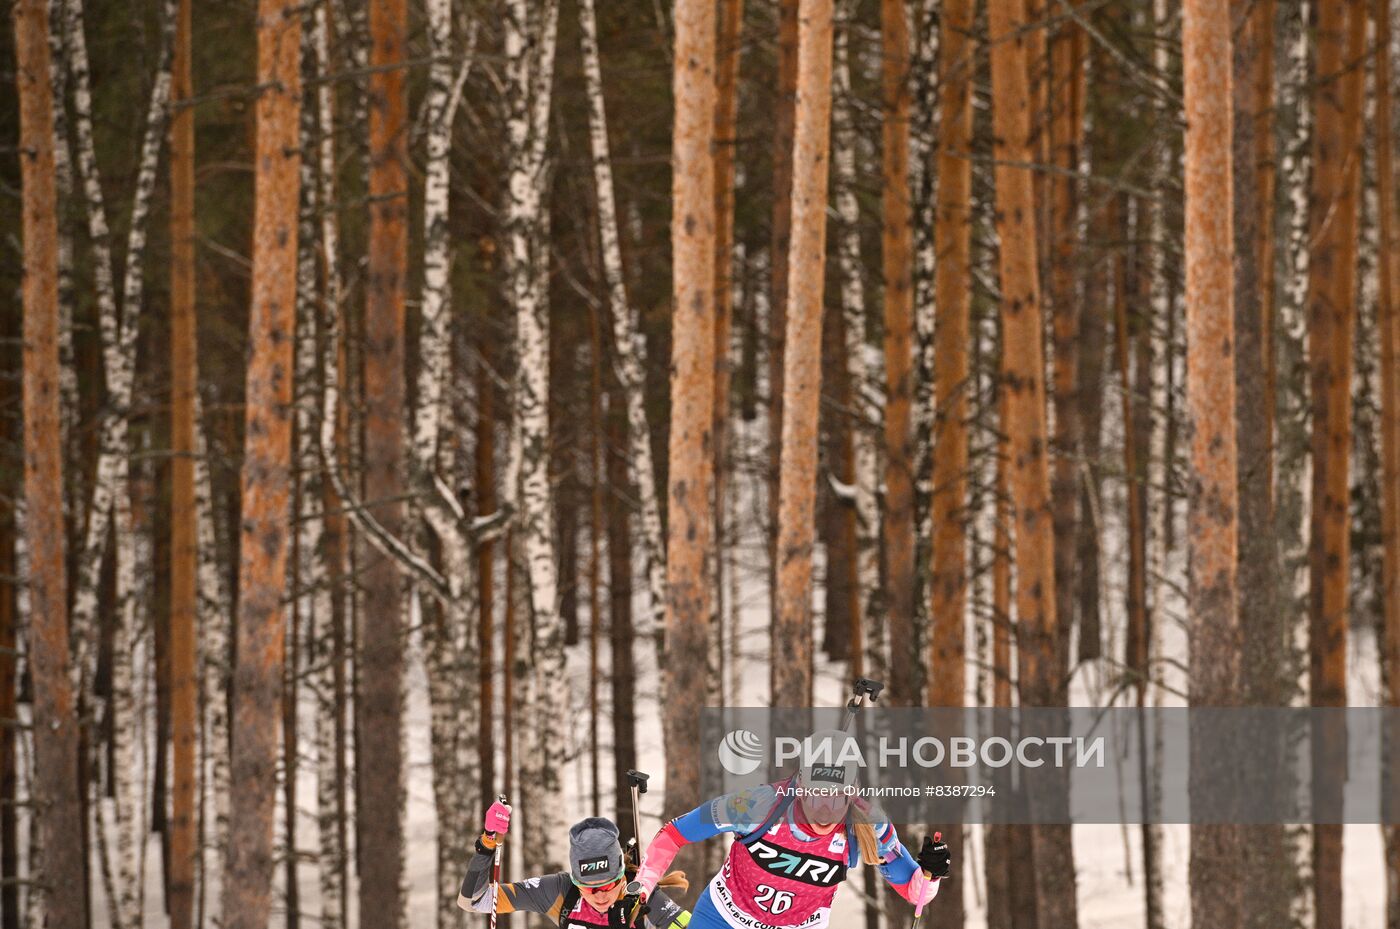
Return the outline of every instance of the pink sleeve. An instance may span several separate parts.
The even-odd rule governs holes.
[[[645,888],[648,895],[654,890],[661,877],[665,874],[681,847],[689,843],[681,834],[673,823],[667,823],[652,840],[647,849],[636,878]]]

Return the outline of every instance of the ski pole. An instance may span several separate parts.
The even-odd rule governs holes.
[[[913,924],[914,929],[920,925],[923,911],[923,905],[921,902],[916,908]],[[942,838],[941,830],[934,833],[934,843],[941,842]],[[925,870],[924,875],[932,880],[932,876]]]
[[[876,701],[884,686],[883,682],[863,678],[856,680],[853,686],[853,695],[846,705],[847,713],[843,727],[844,731],[849,731],[859,709],[865,705],[867,696],[872,704]]]
[[[630,768],[626,773],[631,792],[634,834],[629,843],[632,849],[635,868],[640,871],[642,859],[639,798],[640,794],[647,793],[649,774]],[[629,880],[624,890],[625,895],[640,896],[642,887],[635,875]],[[629,918],[634,923],[638,913],[645,913],[644,905],[639,899],[638,904]]]
[[[640,825],[639,796],[647,792],[649,775],[637,770],[628,770],[626,774],[631,790],[632,808],[634,824],[634,831],[633,840],[636,844],[637,850],[637,864],[640,865],[641,852],[640,843],[641,838]]]
[[[497,923],[497,908],[499,895],[502,854],[502,848],[505,838],[501,835],[496,835],[496,844],[493,855],[491,878],[492,882],[492,908],[490,916],[490,929],[496,929]],[[503,805],[508,805],[506,794],[499,794],[497,800]]]

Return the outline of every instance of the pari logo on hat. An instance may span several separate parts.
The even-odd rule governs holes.
[[[578,872],[580,878],[594,878],[610,876],[611,870],[611,863],[608,855],[579,861]]]

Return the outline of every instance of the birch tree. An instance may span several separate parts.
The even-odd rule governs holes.
[[[507,76],[509,171],[506,211],[508,296],[515,313],[517,370],[514,385],[515,419],[503,492],[515,510],[516,527],[530,583],[529,592],[535,632],[532,677],[537,725],[530,729],[531,740],[522,779],[536,798],[558,795],[565,706],[563,621],[559,607],[559,582],[554,537],[549,440],[549,306],[545,282],[549,265],[547,208],[542,200],[557,32],[558,2],[552,0],[536,12],[536,32],[525,0],[509,0],[504,24]],[[526,844],[542,855],[560,826],[557,805],[539,802],[525,822]]]
[[[246,443],[241,480],[243,501],[238,629],[239,662],[235,673],[230,824],[222,922],[228,929],[265,929],[268,920],[273,862],[272,831],[284,630],[281,603],[285,588],[291,488],[291,416],[300,149],[298,144],[301,24],[298,8],[288,0],[260,0],[258,11],[258,82],[262,90],[256,102],[257,142],[254,198],[253,295],[249,326],[250,353],[246,392]]]
[[[347,906],[347,857],[345,793],[345,723],[342,696],[345,691],[345,600],[342,572],[345,531],[340,499],[329,481],[324,486],[326,580],[331,596],[328,615],[320,614],[328,626],[318,638],[321,651],[315,685],[318,694],[316,734],[317,755],[318,863],[322,929],[339,929],[345,922]],[[326,352],[322,364],[320,415],[326,418],[319,425],[322,450],[327,429],[338,446],[344,442],[344,408],[325,403],[326,385],[335,383],[343,347],[339,329],[341,286],[339,267],[339,229],[336,211],[325,207],[320,211],[321,329]],[[316,88],[317,124],[318,202],[326,207],[336,202],[335,105],[333,84],[323,80]],[[328,0],[314,8],[312,47],[316,57],[316,74],[327,75],[334,69],[330,60]]]
[[[172,88],[176,108],[170,126],[171,224],[171,452],[170,678],[173,763],[172,815],[170,834],[169,908],[172,929],[192,929],[194,918],[194,889],[196,853],[195,805],[198,714],[196,631],[199,609],[197,582],[199,551],[195,481],[197,368],[195,238],[194,110],[187,102],[193,97],[191,68],[192,16],[190,0],[180,0],[176,28]]]
[[[465,515],[439,471],[444,424],[449,412],[447,389],[451,359],[449,280],[451,254],[448,233],[451,134],[457,98],[454,91],[451,0],[434,0],[428,6],[428,35],[433,58],[426,101],[427,151],[424,198],[424,268],[418,348],[419,362],[413,453],[415,478],[423,511],[439,545],[449,595],[443,603],[439,625],[430,628],[429,667],[434,791],[439,823],[438,854],[438,922],[443,927],[456,922],[455,894],[459,863],[471,853],[466,840],[470,833],[462,798],[469,793],[468,759],[475,757],[476,741],[469,710],[476,701],[477,676],[468,642],[476,592],[472,546]]]
[[[1376,161],[1380,243],[1377,321],[1380,344],[1383,537],[1386,541],[1383,558],[1383,599],[1382,678],[1386,683],[1385,702],[1390,707],[1400,706],[1400,612],[1400,545],[1395,544],[1400,530],[1400,383],[1396,370],[1400,325],[1396,304],[1400,270],[1395,225],[1395,198],[1391,103],[1391,30],[1389,2],[1376,0],[1371,10],[1375,25]],[[1387,925],[1394,925],[1400,916],[1400,831],[1393,825],[1384,827],[1387,880]],[[1386,769],[1394,772],[1399,757],[1392,733],[1387,732]]]
[[[82,929],[86,922],[85,895],[76,891],[85,879],[79,787],[77,781],[79,730],[70,677],[66,593],[59,357],[58,234],[54,160],[53,108],[47,0],[22,0],[14,5],[15,73],[19,101],[23,248],[23,379],[25,530],[29,571],[28,663],[33,690],[33,718],[45,721],[33,734],[35,770],[47,772],[30,786],[39,825],[39,860],[30,862],[30,873],[55,891],[44,894],[40,907],[52,929]]]
[[[115,528],[116,617],[110,707],[98,700],[96,708],[99,720],[109,713],[121,721],[112,727],[114,799],[108,812],[94,792],[90,806],[96,814],[101,862],[115,921],[122,927],[138,924],[144,900],[145,825],[140,810],[145,798],[135,736],[137,706],[132,662],[137,636],[137,538],[131,514],[129,415],[135,378],[136,343],[143,297],[146,230],[168,110],[176,5],[168,0],[161,6],[161,54],[147,110],[125,248],[126,261],[120,293],[116,290],[111,251],[111,238],[93,140],[92,99],[82,0],[70,0],[66,9],[65,32],[71,74],[79,173],[84,189],[93,262],[106,393],[95,482],[85,512],[86,525],[73,602],[75,657],[72,672],[77,687],[95,678],[98,583],[110,529]]]
[[[624,277],[597,38],[596,19],[593,0],[579,0],[580,36],[586,90],[589,102],[589,134],[608,310],[611,321],[616,375],[624,392],[627,412],[629,477],[638,494],[642,545],[644,551],[650,603],[649,628],[643,627],[641,635],[651,634],[660,660],[666,601],[666,558],[645,400],[646,344],[636,307],[629,302]]]

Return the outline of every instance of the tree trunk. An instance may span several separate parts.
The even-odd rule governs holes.
[[[29,568],[29,609],[28,659],[34,719],[46,722],[33,730],[34,770],[46,773],[30,787],[39,823],[39,860],[30,862],[30,873],[49,887],[66,891],[45,894],[40,905],[51,929],[81,929],[85,926],[84,855],[78,776],[78,723],[69,673],[59,369],[58,238],[48,11],[46,0],[22,0],[14,5],[15,65],[20,125],[23,256],[23,384],[25,531]]]
[[[779,498],[777,587],[772,635],[772,654],[783,658],[772,662],[771,698],[775,706],[810,706],[812,699],[811,563],[815,517],[815,491],[821,380],[821,334],[825,255],[833,11],[831,0],[801,0],[799,7],[798,77],[794,133],[792,232],[782,386],[784,390]]]
[[[234,679],[233,750],[230,775],[231,807],[222,922],[231,929],[265,929],[268,920],[273,862],[272,826],[278,737],[277,712],[281,697],[284,626],[281,605],[285,589],[291,486],[291,415],[300,155],[298,125],[300,105],[300,16],[289,0],[261,0],[258,12],[258,84],[264,88],[256,103],[257,138],[254,203],[253,282],[246,395],[246,443],[243,463],[238,622],[238,662]]]
[[[110,701],[95,700],[94,715],[99,721],[140,719],[133,684],[133,654],[138,636],[136,588],[137,537],[132,523],[130,469],[130,428],[140,310],[143,305],[143,272],[147,223],[153,195],[171,83],[171,58],[176,8],[173,0],[162,3],[162,51],[149,101],[134,188],[120,301],[113,280],[110,239],[93,139],[91,90],[81,1],[70,2],[65,24],[75,85],[74,111],[95,271],[106,397],[101,427],[97,473],[87,511],[86,534],[79,562],[72,610],[76,651],[71,671],[76,686],[95,675],[93,631],[98,613],[98,583],[109,537],[114,541],[116,594],[114,600],[116,617]],[[111,725],[113,791],[110,818],[100,803],[93,803],[106,873],[116,876],[119,893],[110,902],[117,925],[135,926],[143,910],[145,830],[141,814],[144,774],[139,770],[135,722]]]
[[[711,542],[713,508],[711,490],[714,363],[714,183],[712,151],[715,103],[715,41],[714,4],[705,0],[677,0],[675,8],[673,171],[671,236],[673,261],[672,306],[671,415],[669,471],[666,650],[663,675],[666,793],[662,814],[669,818],[692,808],[699,790],[699,716],[706,697],[710,667],[707,628],[711,613],[706,561]]]
[[[917,705],[921,697],[914,621],[915,607],[913,440],[910,406],[913,392],[912,221],[908,172],[910,95],[908,83],[909,39],[904,0],[881,0],[882,72],[882,267],[884,298],[886,385],[885,434],[886,454],[883,534],[886,574],[886,611],[890,649],[890,702],[896,705]]]
[[[967,585],[967,475],[969,464],[968,412],[971,293],[971,162],[965,154],[971,150],[973,112],[971,107],[973,3],[964,0],[944,3],[941,22],[945,40],[939,62],[942,107],[937,158],[937,200],[935,210],[935,303],[939,310],[934,342],[935,366],[931,517],[933,526],[929,578],[931,619],[927,700],[929,706],[959,707],[965,705],[966,677],[965,625]],[[964,921],[962,882],[954,880],[941,919],[959,926]],[[964,832],[959,825],[947,824],[944,832],[956,861],[962,862]]]
[[[1059,172],[1044,181],[1051,191],[1049,241],[1051,257],[1048,289],[1052,314],[1054,422],[1052,476],[1052,500],[1055,544],[1056,616],[1065,642],[1073,625],[1077,571],[1074,542],[1078,520],[1088,518],[1077,511],[1080,498],[1079,304],[1076,298],[1078,195],[1076,179],[1083,122],[1084,65],[1083,60],[1084,33],[1080,26],[1072,21],[1063,23],[1052,35],[1047,90],[1052,101],[1048,137],[1052,163]],[[1098,658],[1101,651],[1101,637],[1097,623],[1081,625],[1080,660]]]
[[[196,745],[198,733],[196,626],[198,614],[197,570],[199,557],[195,484],[197,366],[194,195],[194,110],[178,106],[172,119],[170,133],[171,212],[171,414],[170,675],[173,778],[168,911],[172,929],[192,929],[194,917]],[[191,74],[192,21],[190,0],[180,0],[173,67],[173,97],[177,104],[194,96]]]
[[[1381,407],[1383,540],[1382,585],[1383,614],[1382,667],[1386,706],[1400,706],[1400,547],[1396,537],[1400,530],[1400,383],[1396,369],[1400,336],[1396,288],[1400,281],[1400,250],[1397,246],[1395,223],[1395,200],[1391,105],[1391,40],[1390,7],[1386,0],[1376,0],[1371,12],[1375,21],[1376,157],[1380,243],[1378,309],[1382,398]],[[1389,927],[1400,925],[1400,828],[1390,825],[1384,827],[1386,863],[1387,915],[1385,924]],[[1392,778],[1400,760],[1394,727],[1387,727],[1384,759]]]
[[[408,244],[407,93],[403,63],[407,33],[406,0],[376,0],[370,3],[371,66],[369,120],[369,260],[366,283],[364,371],[364,495],[376,519],[389,535],[402,536],[403,448],[401,421],[404,415],[404,318]],[[361,844],[360,918],[365,925],[395,927],[402,917],[401,876],[403,833],[400,817],[402,684],[404,591],[398,563],[381,550],[370,549],[363,570],[365,609],[362,631],[359,697],[358,803]]]
[[[584,71],[590,106],[590,142],[598,207],[600,243],[612,326],[614,369],[625,395],[629,430],[628,457],[631,478],[638,496],[651,609],[649,616],[650,629],[643,627],[642,634],[652,634],[658,660],[662,657],[661,646],[666,596],[666,556],[645,399],[646,344],[637,309],[628,300],[624,278],[611,163],[592,0],[580,0],[580,40],[584,57]]]
[[[17,719],[18,694],[19,576],[20,527],[18,502],[24,493],[23,456],[14,454],[23,447],[23,427],[19,416],[9,416],[0,427],[0,442],[9,450],[3,459],[4,484],[0,486],[0,718]],[[17,778],[20,767],[21,736],[13,726],[0,731],[0,925],[20,926],[19,828]],[[0,362],[7,371],[23,371],[23,333],[22,308],[12,303],[0,319],[0,337],[7,341]],[[14,410],[22,404],[21,386],[13,376],[0,381],[0,408]],[[39,850],[31,845],[31,856]],[[63,139],[56,131],[55,140]]]
[[[1235,386],[1232,293],[1232,159],[1231,42],[1229,0],[1186,0],[1183,9],[1184,96],[1187,121],[1185,144],[1186,243],[1187,411],[1191,438],[1190,521],[1190,700],[1197,707],[1235,704],[1240,644],[1236,592],[1237,552]],[[1190,869],[1192,924],[1237,927],[1242,917],[1238,826],[1193,824]],[[1211,789],[1212,758],[1193,752],[1190,765],[1192,793]]]
[[[493,538],[479,542],[477,550],[478,614],[478,679],[479,717],[478,750],[481,765],[480,802],[485,809],[497,796],[495,757],[496,736],[494,723],[496,654],[495,649],[495,566],[496,544]],[[491,349],[493,340],[486,331],[487,316],[483,313],[481,324],[482,336],[477,343],[478,360],[476,369],[477,405],[475,460],[475,489],[479,513],[494,512],[498,506],[495,469],[496,390],[491,369],[496,354]]]
[[[1119,374],[1120,409],[1123,426],[1123,470],[1126,494],[1128,545],[1128,568],[1124,604],[1127,621],[1124,664],[1142,703],[1147,684],[1149,635],[1146,591],[1146,533],[1144,495],[1146,490],[1144,476],[1139,464],[1138,428],[1135,412],[1131,346],[1139,336],[1137,329],[1146,322],[1131,323],[1128,312],[1128,287],[1124,249],[1118,248],[1112,258],[1114,266],[1115,351]]]
[[[840,305],[828,302],[823,309],[821,366],[824,389],[817,498],[819,540],[824,550],[824,608],[822,639],[823,653],[832,661],[850,661],[861,652],[861,627],[852,621],[860,613],[856,577],[856,512],[853,504],[854,478],[850,382],[846,361],[844,319]]]
[[[716,651],[718,666],[715,680],[722,704],[726,665],[735,647],[726,644],[729,615],[734,606],[725,601],[727,552],[729,543],[725,519],[730,461],[727,425],[730,411],[731,345],[734,296],[736,167],[738,151],[737,123],[744,0],[722,0],[717,11],[718,23],[716,89],[716,119],[714,149],[716,246],[715,265],[715,370],[713,442],[714,450],[714,547],[712,579]]]
[[[423,213],[424,245],[421,314],[417,343],[419,359],[412,453],[412,473],[426,527],[434,535],[449,594],[437,602],[436,622],[427,623],[427,661],[432,739],[433,794],[437,816],[438,926],[448,926],[457,922],[456,895],[459,863],[470,855],[470,825],[462,798],[470,794],[469,766],[476,763],[476,730],[470,715],[477,702],[478,678],[470,631],[475,610],[474,559],[463,505],[442,470],[451,475],[452,341],[450,330],[452,252],[449,239],[451,138],[455,106],[451,3],[446,0],[433,0],[427,8],[429,44],[433,56],[425,105],[427,128]]]
[[[841,224],[837,255],[841,276],[841,303],[844,320],[845,354],[850,397],[850,440],[853,458],[852,480],[857,538],[854,604],[852,608],[852,675],[884,678],[883,627],[875,608],[880,580],[880,519],[878,498],[879,465],[876,435],[879,429],[879,409],[868,397],[872,377],[867,360],[865,293],[861,249],[859,202],[856,193],[857,137],[851,114],[853,97],[847,47],[854,2],[844,0],[838,12],[833,65],[833,198]]]
[[[778,22],[777,51],[778,60],[776,95],[773,118],[773,165],[771,230],[769,266],[771,276],[767,340],[769,370],[768,535],[773,603],[776,604],[779,563],[777,548],[781,445],[784,392],[784,340],[786,333],[792,217],[794,135],[798,72],[799,12],[800,0],[777,0]]]
[[[590,427],[589,462],[590,468],[589,575],[589,743],[588,747],[592,809],[601,810],[599,715],[600,666],[599,657],[601,630],[601,546],[603,514],[603,461],[605,456],[602,405],[602,352],[601,321],[595,309],[590,315]]]
[[[328,613],[317,614],[320,623],[316,682],[318,705],[316,729],[317,755],[318,864],[322,929],[341,929],[347,909],[346,762],[345,677],[347,596],[345,572],[348,533],[341,500],[331,481],[323,481],[321,506],[324,517],[324,559],[329,600]],[[336,211],[327,209],[320,212],[320,236],[322,291],[321,324],[326,350],[321,379],[324,392],[327,372],[343,370],[344,342],[340,325],[339,225]],[[318,130],[318,203],[336,203],[335,116],[334,86],[328,81],[317,86]],[[314,10],[313,39],[317,74],[324,77],[335,69],[330,59],[329,16],[325,3]],[[330,413],[329,427],[335,448],[346,447],[346,406],[341,404]]]
[[[1011,646],[1013,634],[1012,609],[1012,559],[1011,514],[1009,506],[1005,421],[1007,391],[999,386],[996,391],[998,406],[993,505],[991,637],[992,641],[992,705],[999,710],[1009,710],[1012,704],[1012,686]],[[985,856],[988,929],[1011,929],[1015,926],[1034,925],[1034,905],[1018,908],[1017,889],[1031,882],[1015,880],[1016,875],[1032,872],[1019,869],[1018,849],[1029,845],[1021,839],[1028,830],[1025,826],[991,824],[985,827]],[[999,791],[1010,788],[1005,768],[993,770],[994,783]]]
[[[615,789],[614,814],[619,825],[632,821],[631,799],[625,772],[637,768],[636,729],[636,697],[634,659],[634,635],[632,623],[632,569],[629,509],[624,503],[629,497],[629,432],[625,391],[619,383],[611,391],[608,417],[607,478],[612,496],[608,509],[608,529],[607,546],[608,570],[611,718],[613,737],[613,774]]]
[[[1355,261],[1358,212],[1362,68],[1352,66],[1361,58],[1365,36],[1365,5],[1354,2],[1321,4],[1317,9],[1312,192],[1309,207],[1313,249],[1310,264],[1307,331],[1312,412],[1312,482],[1309,555],[1310,579],[1310,697],[1313,706],[1345,706],[1346,700],[1349,551],[1349,475],[1352,337],[1355,314]],[[1342,929],[1342,833],[1340,825],[1314,826],[1314,891],[1318,929]],[[1345,733],[1329,731],[1329,737],[1314,745],[1314,765],[1333,764],[1345,753]],[[1340,793],[1325,791],[1314,798],[1323,819],[1340,812]]]
[[[1003,332],[1003,370],[1010,458],[1009,491],[1015,530],[1016,603],[1022,704],[1026,706],[1064,706],[1065,690],[1059,652],[1047,444],[1042,317],[1036,255],[1036,233],[1032,177],[1029,171],[1005,163],[1033,161],[1025,39],[1018,31],[1023,23],[1023,11],[1015,4],[992,4],[989,14],[997,166],[995,174],[998,221]],[[1033,852],[1037,861],[1058,863],[1053,873],[1042,866],[1035,873],[1037,916],[1041,925],[1072,928],[1077,922],[1073,853],[1068,826],[1032,826]],[[1047,794],[1032,801],[1059,805],[1065,798]]]
[[[1242,683],[1247,704],[1274,707],[1283,702],[1284,626],[1278,601],[1279,583],[1277,543],[1273,512],[1273,399],[1270,389],[1272,289],[1272,180],[1268,177],[1271,143],[1273,2],[1231,1],[1234,42],[1232,71],[1233,141],[1234,304],[1239,523],[1238,581],[1242,646]],[[1244,927],[1266,929],[1287,920],[1290,879],[1283,826],[1265,825],[1240,830],[1245,900],[1251,903],[1242,913]],[[1262,776],[1278,768],[1277,754],[1261,758],[1257,767]]]
[[[516,325],[516,427],[505,493],[517,504],[518,537],[525,564],[534,640],[531,686],[537,691],[539,716],[531,728],[529,749],[522,768],[522,780],[541,796],[556,796],[561,788],[559,767],[564,719],[564,630],[559,609],[559,568],[554,541],[549,439],[549,305],[543,284],[549,267],[547,212],[541,200],[546,184],[544,166],[551,101],[559,3],[551,2],[538,12],[538,29],[531,54],[525,53],[530,17],[525,0],[511,0],[507,12],[505,37],[511,87],[508,125],[511,155],[507,224],[511,239],[507,265]],[[526,822],[526,853],[545,854],[560,825],[559,810],[551,804],[531,809]]]

